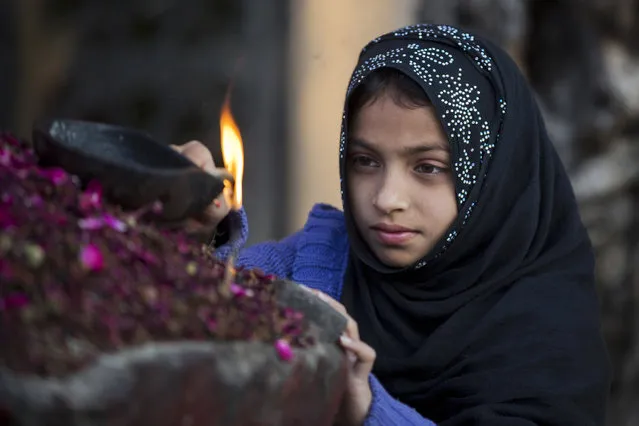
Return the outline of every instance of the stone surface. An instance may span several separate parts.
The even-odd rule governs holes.
[[[312,348],[296,351],[292,362],[281,362],[272,346],[260,343],[186,343],[153,344],[103,357],[91,367],[61,380],[19,378],[0,368],[0,398],[17,424],[39,426],[271,426],[331,426],[345,388],[347,360],[336,344],[320,344]]]

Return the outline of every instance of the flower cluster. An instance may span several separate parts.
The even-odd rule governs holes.
[[[282,360],[289,361],[293,356],[293,348],[313,345],[303,314],[277,304],[272,276],[266,276],[258,270],[234,270],[230,290],[223,288],[226,266],[214,257],[211,249],[192,240],[184,233],[159,227],[152,220],[162,209],[157,202],[139,211],[127,212],[103,199],[101,185],[95,181],[86,183],[58,168],[41,168],[32,150],[24,143],[9,135],[0,135],[0,363],[16,371],[44,376],[60,376],[81,368],[103,353],[149,342],[185,340],[254,340],[271,343]]]

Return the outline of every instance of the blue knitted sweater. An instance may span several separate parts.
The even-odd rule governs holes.
[[[305,225],[301,230],[282,240],[258,244],[241,250],[237,260],[237,265],[249,268],[258,268],[269,274],[273,274],[279,277],[292,280],[323,292],[338,300],[341,294],[344,274],[346,269],[349,246],[344,217],[342,212],[328,205],[318,203],[311,211]],[[364,426],[408,426],[413,425],[434,426],[434,423],[424,418],[413,409],[392,397],[372,374],[370,380],[373,397],[372,405]],[[242,225],[242,235],[238,243],[244,245],[248,234],[248,223],[244,211],[240,210]],[[226,258],[232,247],[224,246],[219,248],[218,253],[219,258]]]

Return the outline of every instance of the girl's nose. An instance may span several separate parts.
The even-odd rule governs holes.
[[[373,201],[374,206],[385,214],[389,214],[395,211],[407,210],[409,203],[406,188],[406,182],[403,182],[396,174],[388,172],[384,178],[379,188]]]

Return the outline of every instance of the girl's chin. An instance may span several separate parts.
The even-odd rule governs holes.
[[[410,253],[402,252],[398,250],[387,249],[379,249],[375,251],[376,256],[381,262],[387,266],[395,268],[405,268],[413,265],[417,263],[424,256],[418,256]]]

